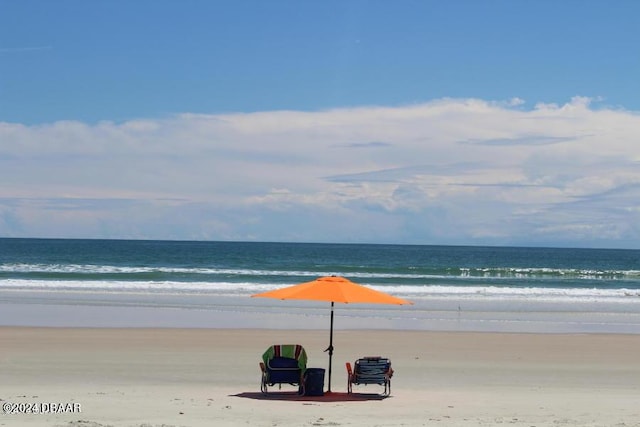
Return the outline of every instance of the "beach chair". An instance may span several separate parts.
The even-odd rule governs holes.
[[[306,352],[301,345],[291,344],[271,345],[264,353],[262,357],[263,361],[259,363],[262,375],[261,378],[261,390],[265,395],[268,391],[268,387],[272,387],[277,384],[281,390],[282,384],[289,384],[293,386],[298,386],[298,393],[302,393],[303,389],[303,377],[306,369],[307,357]]]
[[[371,384],[384,385],[383,396],[389,396],[391,391],[391,378],[393,374],[393,370],[389,359],[377,356],[375,357],[364,357],[355,361],[354,369],[348,361],[346,367],[348,376],[347,393],[352,393],[352,388],[353,384],[359,385],[362,384],[366,385]]]

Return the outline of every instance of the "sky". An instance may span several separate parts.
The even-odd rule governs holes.
[[[640,14],[640,1],[530,1],[329,0],[323,1],[73,0],[0,0],[0,237],[30,237],[425,244],[640,248]]]

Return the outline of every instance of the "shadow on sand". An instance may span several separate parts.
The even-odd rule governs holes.
[[[296,391],[286,392],[277,391],[264,394],[261,392],[243,392],[229,396],[261,400],[287,401],[302,402],[333,402],[368,401],[383,400],[389,397],[373,393],[359,393],[333,392],[325,392],[323,396],[311,396],[299,395]]]

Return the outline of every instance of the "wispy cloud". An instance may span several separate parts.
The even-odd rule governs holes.
[[[521,102],[492,102],[475,99],[443,99],[419,105],[395,107],[365,107],[314,112],[282,111],[219,115],[183,114],[164,119],[91,124],[69,121],[32,126],[0,122],[0,235],[177,238],[331,241],[384,241],[426,243],[607,245],[628,244],[630,237],[640,241],[640,227],[635,226],[639,209],[636,187],[640,184],[639,114],[596,107],[581,97],[563,105],[538,104],[531,110],[522,109]],[[611,224],[614,217],[618,232],[604,232],[601,224]]]
[[[26,46],[24,47],[0,47],[0,54],[15,53],[31,52],[40,51],[52,50],[54,48],[51,46]]]
[[[458,164],[438,165],[417,165],[398,168],[387,169],[363,172],[359,173],[330,176],[325,178],[327,181],[336,182],[401,182],[417,178],[423,176],[442,176],[463,175],[482,166],[478,164],[468,163],[456,163]]]
[[[464,144],[470,144],[502,146],[527,145],[543,145],[558,144],[563,142],[572,141],[580,137],[563,137],[539,135],[531,135],[512,138],[496,138],[479,140],[481,139],[474,139],[460,142]]]
[[[358,149],[363,148],[380,148],[391,147],[392,145],[391,143],[379,141],[372,141],[368,142],[358,142],[343,144],[339,144],[335,147],[344,148],[354,148]]]

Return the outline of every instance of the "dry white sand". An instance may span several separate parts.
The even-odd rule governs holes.
[[[309,353],[309,366],[327,368],[328,332],[315,330],[155,329],[22,328],[8,327],[0,329],[0,403],[79,403],[82,412],[59,414],[0,414],[0,426],[132,427],[181,426],[485,426],[640,426],[640,335],[594,335],[450,333],[410,331],[336,331],[334,342],[335,347],[331,394],[315,398],[299,398],[292,394],[260,395],[258,362],[263,351],[273,343],[301,343]],[[391,358],[395,372],[391,397],[382,400],[371,394],[383,391],[379,386],[356,386],[354,396],[346,396],[346,374],[344,363],[366,355],[379,355]],[[282,390],[292,392],[293,386]]]

